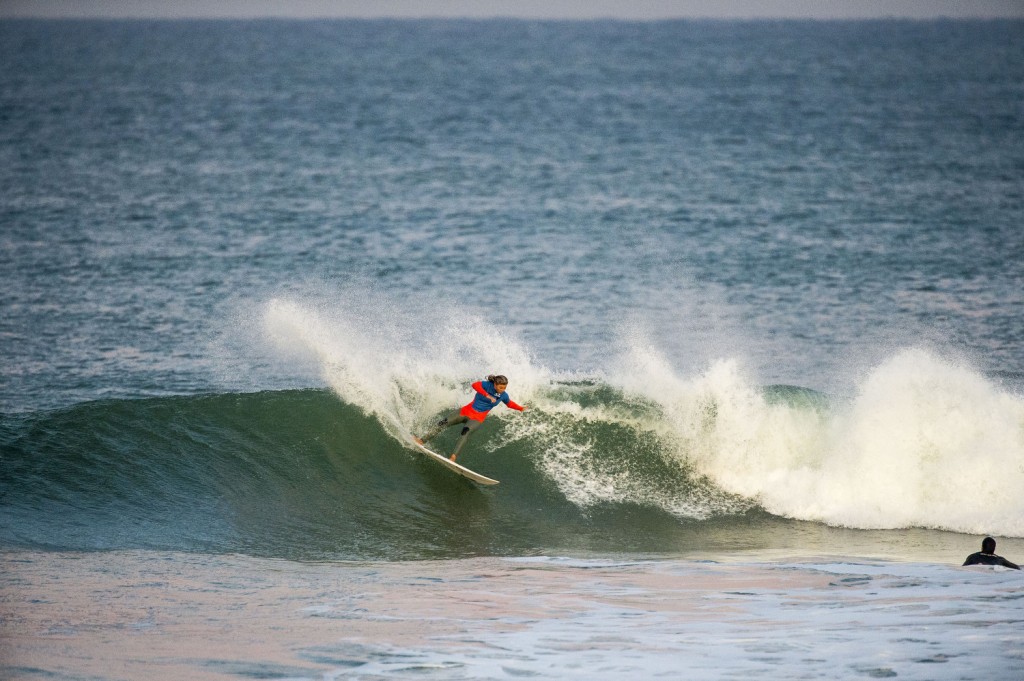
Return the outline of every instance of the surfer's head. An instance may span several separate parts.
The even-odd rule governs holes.
[[[499,391],[503,391],[508,384],[508,379],[503,375],[490,375],[486,377],[488,381],[492,382]]]
[[[982,543],[982,553],[994,554],[996,546],[996,541],[991,537],[986,537]]]

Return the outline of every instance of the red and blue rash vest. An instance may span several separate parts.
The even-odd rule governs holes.
[[[478,381],[471,386],[477,393],[471,403],[466,405],[460,410],[460,414],[470,419],[483,422],[491,409],[495,407],[500,402],[512,409],[523,411],[523,407],[512,401],[506,392],[498,393],[493,382],[489,381]],[[492,402],[489,397],[495,398],[497,401]]]

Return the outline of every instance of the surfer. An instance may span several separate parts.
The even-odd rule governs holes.
[[[995,554],[996,542],[992,537],[986,537],[982,543],[982,551],[969,555],[963,565],[965,566],[981,564],[982,565],[999,565],[1013,569],[1021,570],[1020,567],[1004,558]]]
[[[504,375],[488,375],[485,380],[473,383],[472,387],[476,393],[472,402],[441,420],[424,436],[415,438],[418,444],[423,445],[448,427],[462,424],[463,428],[453,452],[449,458],[454,462],[470,434],[482,425],[491,409],[501,403],[514,410],[525,411],[526,407],[514,403],[505,391],[509,381]]]

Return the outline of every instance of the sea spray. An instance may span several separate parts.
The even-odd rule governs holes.
[[[660,504],[664,508],[682,509],[685,515],[697,515],[740,512],[760,502],[763,480],[786,466],[807,456],[820,436],[823,415],[819,409],[788,401],[774,404],[744,374],[740,362],[735,359],[714,359],[702,374],[692,377],[681,377],[663,355],[639,333],[623,335],[624,350],[608,379],[627,395],[645,399],[658,406],[657,416],[648,421],[650,431],[659,439],[659,457],[673,464],[676,475],[687,477],[686,498]]]
[[[273,299],[266,305],[265,326],[269,336],[295,356],[314,356],[322,380],[344,401],[378,418],[393,435],[400,438],[423,427],[436,415],[460,405],[469,399],[469,384],[492,370],[509,375],[518,400],[527,402],[538,385],[546,381],[544,369],[534,367],[527,352],[502,329],[470,314],[453,315],[434,303],[429,306],[380,298],[370,290],[348,291],[332,308],[284,299]]]
[[[279,346],[298,356],[308,354],[314,357],[322,378],[345,403],[359,407],[366,413],[378,417],[381,422],[397,429],[412,420],[409,401],[402,398],[395,376],[409,376],[423,371],[423,364],[410,357],[407,352],[392,351],[385,362],[372,338],[351,332],[341,323],[330,324],[319,310],[287,300],[273,299],[267,306],[265,320],[267,331]],[[358,328],[369,333],[374,328],[362,323]]]

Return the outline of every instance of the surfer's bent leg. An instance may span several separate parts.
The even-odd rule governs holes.
[[[482,422],[462,417],[465,423],[457,442],[454,450],[450,458],[454,460],[461,450],[468,438],[470,434],[482,425]]]
[[[454,412],[441,420],[426,434],[421,439],[424,443],[435,437],[441,432],[448,427],[462,423],[469,420],[458,412]]]

